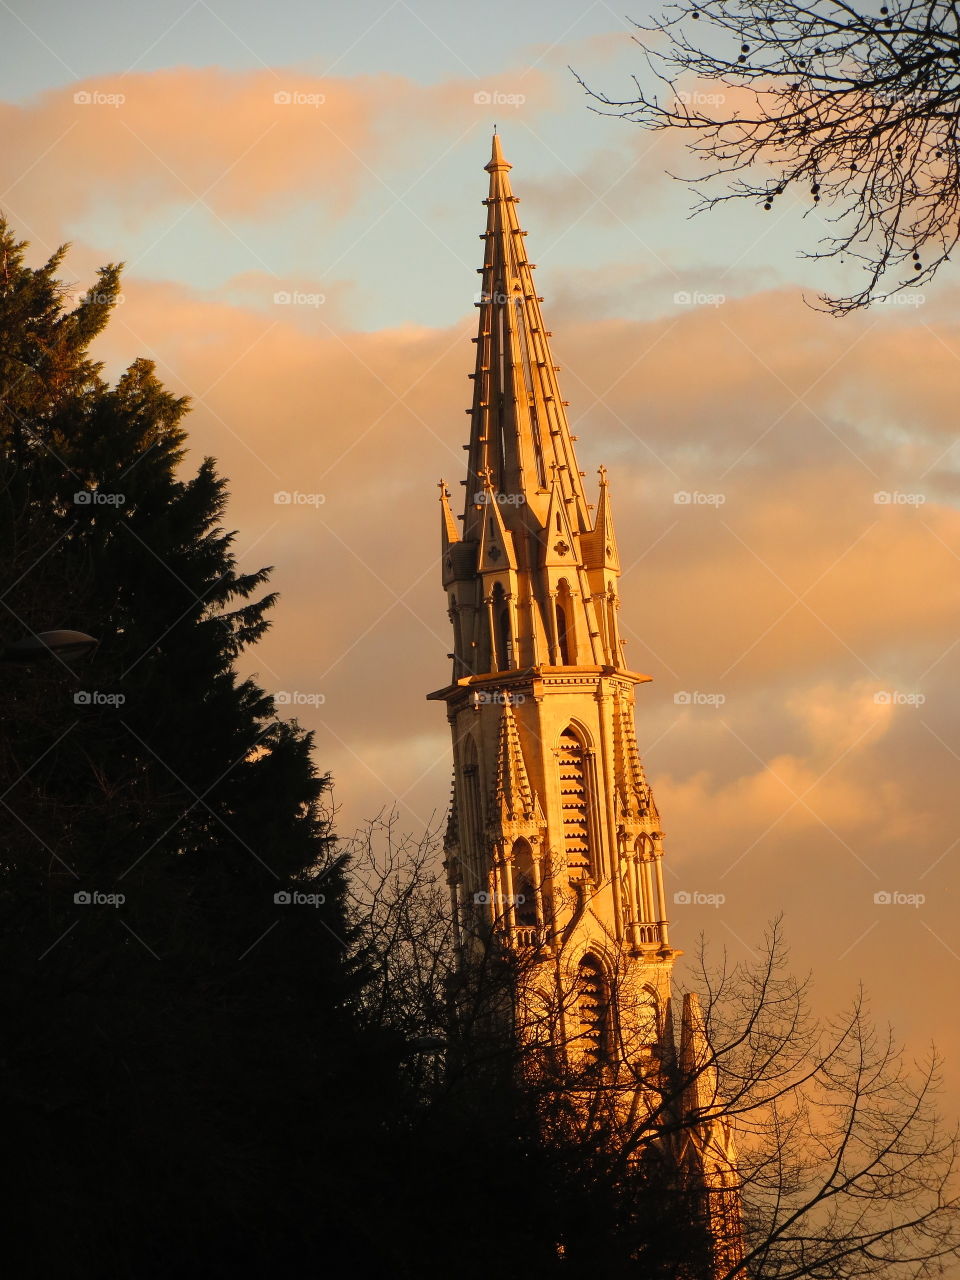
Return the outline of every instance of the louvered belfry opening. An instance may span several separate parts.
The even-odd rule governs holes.
[[[601,964],[594,955],[587,954],[580,962],[578,970],[577,993],[578,1041],[587,1066],[598,1066],[609,1057],[609,1003],[606,980]]]
[[[580,879],[592,873],[589,816],[589,802],[583,745],[574,730],[568,727],[561,735],[559,749],[560,788],[563,816],[563,836],[568,872],[573,879]]]

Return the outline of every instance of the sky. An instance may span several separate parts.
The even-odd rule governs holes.
[[[598,111],[572,72],[613,99],[628,98],[642,63],[629,18],[645,19],[648,0],[622,12],[604,3],[373,3],[56,3],[9,0],[1,8],[0,207],[38,262],[70,240],[65,274],[82,291],[103,262],[126,262],[122,301],[97,351],[110,375],[147,355],[171,390],[192,396],[190,467],[210,453],[231,481],[230,522],[243,569],[271,564],[281,597],[270,633],[245,664],[315,735],[318,766],[332,772],[341,833],[392,806],[413,835],[442,822],[450,788],[450,744],[443,710],[424,696],[447,682],[450,635],[439,571],[438,478],[462,478],[487,162],[493,125],[500,130],[588,483],[607,465],[623,566],[621,614],[630,666],[654,677],[638,691],[638,738],[663,819],[672,941],[692,951],[701,932],[734,959],[749,959],[768,921],[782,912],[796,970],[812,971],[820,1010],[842,1006],[863,980],[877,1015],[920,1053],[932,1037],[948,1056],[948,1112],[960,1110],[960,1036],[953,1011],[960,961],[957,903],[958,635],[958,273],[949,267],[926,289],[841,321],[814,309],[818,290],[845,283],[834,269],[803,259],[826,229],[818,211],[785,201],[772,214],[745,206],[691,219],[687,176],[697,170],[678,142]]]

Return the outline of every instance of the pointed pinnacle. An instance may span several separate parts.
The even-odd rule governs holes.
[[[485,167],[486,171],[491,172],[498,170],[509,170],[513,166],[504,160],[500,139],[500,135],[494,132],[492,142],[492,148],[491,159]]]

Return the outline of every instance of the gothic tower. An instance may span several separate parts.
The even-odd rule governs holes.
[[[597,508],[588,503],[538,298],[499,137],[494,135],[490,174],[475,363],[462,529],[451,511],[449,492],[441,483],[443,583],[454,633],[451,684],[428,696],[446,701],[453,738],[454,786],[446,847],[454,914],[468,936],[478,922],[500,923],[512,945],[563,949],[573,977],[582,972],[584,988],[606,986],[611,954],[628,955],[648,990],[651,1042],[659,1038],[667,1019],[672,961],[661,866],[663,849],[659,816],[641,764],[634,731],[634,689],[650,678],[627,668],[618,622],[620,565],[607,477],[601,468]]]
[[[588,503],[544,322],[500,139],[495,134],[490,162],[476,345],[463,514],[455,518],[448,490],[441,480],[442,580],[453,630],[451,683],[428,696],[445,702],[453,739],[454,781],[445,852],[458,945],[467,966],[479,940],[496,934],[506,947],[533,957],[568,986],[574,997],[560,1015],[559,1040],[568,1059],[597,1067],[620,1051],[651,1073],[676,1065],[670,1009],[671,971],[677,952],[670,947],[662,871],[663,841],[659,815],[641,763],[634,728],[635,689],[651,678],[628,667],[618,621],[620,564],[607,476],[601,467],[596,507]],[[692,1004],[684,1013],[681,1040],[686,1061],[694,1063],[706,1044]],[[704,1141],[689,1151],[704,1172],[718,1145]],[[699,1094],[691,1105],[710,1110]]]

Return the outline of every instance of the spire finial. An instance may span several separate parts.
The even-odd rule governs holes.
[[[600,478],[600,486],[607,486],[607,469],[602,463],[597,470]]]
[[[491,172],[498,170],[506,171],[512,168],[512,165],[505,161],[503,154],[500,139],[500,135],[494,132],[492,140],[492,146],[491,159],[485,167],[486,171]]]

